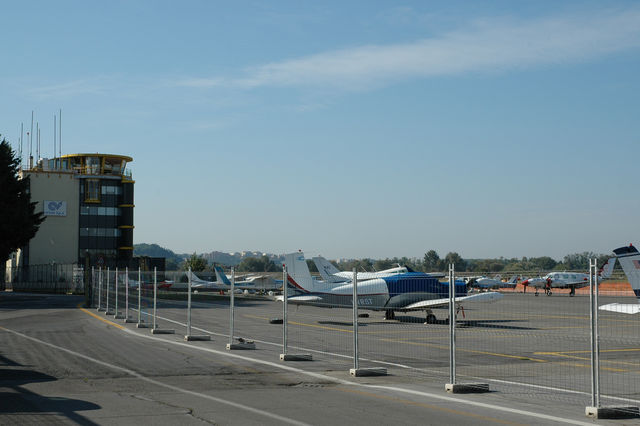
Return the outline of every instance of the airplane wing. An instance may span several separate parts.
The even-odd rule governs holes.
[[[292,296],[287,298],[289,303],[301,303],[318,302],[322,301],[322,298],[318,296],[306,295],[303,295],[299,296]],[[281,301],[281,303],[284,299],[284,295],[278,295],[280,296],[276,296],[275,300],[277,301]]]
[[[583,281],[579,281],[564,283],[559,283],[557,284],[552,281],[551,286],[553,288],[571,288],[573,287],[577,289],[577,288],[581,288],[586,287],[590,285],[588,281],[581,280]]]
[[[480,293],[467,296],[457,297],[454,300],[455,303],[481,302],[488,303],[494,302],[500,300],[503,296],[502,294],[495,292],[487,292],[485,293]],[[416,310],[443,306],[447,306],[449,303],[449,298],[443,298],[439,299],[426,300],[410,304],[401,309]]]
[[[636,314],[640,313],[640,304],[627,304],[614,303],[605,305],[599,307],[599,310],[603,310],[608,311],[629,314]]]

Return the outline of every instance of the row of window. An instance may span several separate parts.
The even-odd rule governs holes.
[[[117,254],[117,250],[111,249],[81,249],[79,252],[79,257],[84,258],[87,254],[95,259],[98,256],[108,257],[115,258]]]
[[[80,211],[80,215],[103,216],[120,216],[121,212],[120,208],[116,207],[107,207],[85,206],[81,206]]]
[[[80,236],[99,237],[121,237],[121,230],[116,228],[80,228]]]
[[[119,186],[109,186],[103,185],[102,188],[101,193],[104,195],[121,195],[122,193],[122,188]]]
[[[122,195],[122,187],[113,185],[101,185],[100,179],[86,179],[85,183],[81,186],[81,191],[84,192],[85,202],[100,202],[100,195]]]

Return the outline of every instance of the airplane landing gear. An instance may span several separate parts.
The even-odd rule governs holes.
[[[571,287],[571,289],[569,295],[571,297],[575,296],[576,293],[575,288],[576,287]]]
[[[428,324],[435,324],[437,321],[437,319],[435,315],[431,313],[428,313],[426,317],[425,323]]]
[[[386,310],[384,319],[387,320],[394,320],[395,318],[395,314],[393,310]]]

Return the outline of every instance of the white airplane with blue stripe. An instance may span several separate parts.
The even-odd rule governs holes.
[[[359,273],[357,286],[359,307],[372,310],[385,311],[385,319],[395,319],[395,312],[426,311],[426,323],[436,323],[436,318],[431,309],[449,305],[449,283],[443,282],[427,274],[418,272],[408,272],[406,273],[374,278],[361,281]],[[285,255],[285,264],[288,276],[288,288],[293,288],[294,294],[286,298],[290,304],[308,304],[327,307],[351,307],[353,299],[353,281],[341,282],[333,282],[316,280],[311,276],[303,252],[298,252]],[[456,280],[454,302],[460,310],[462,303],[485,302],[495,302],[504,296],[496,292],[490,292],[468,295],[466,283]],[[276,299],[283,300],[283,295]]]
[[[323,280],[329,282],[345,282],[353,280],[353,271],[341,271],[325,258],[321,256],[317,256],[312,258],[315,265]],[[357,272],[357,276],[358,280],[366,280],[376,278],[381,278],[394,275],[403,274],[411,272],[416,272],[407,266],[403,266],[399,265],[396,267],[374,272]],[[429,273],[428,275],[436,278],[440,278],[444,277],[444,274],[438,273]]]
[[[636,314],[640,313],[640,253],[637,248],[631,245],[618,248],[613,250],[616,257],[612,258],[613,262],[610,261],[612,269],[616,258],[620,263],[622,268],[625,273],[637,300],[636,303],[614,303],[601,306],[598,309],[609,311],[628,314]]]

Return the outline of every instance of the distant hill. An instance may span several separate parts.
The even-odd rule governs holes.
[[[283,257],[273,254],[256,251],[247,251],[231,253],[227,253],[218,251],[211,251],[213,252],[200,254],[202,257],[206,259],[209,264],[221,264],[227,266],[236,266],[242,262],[245,258],[259,258],[263,256],[266,256],[277,264],[282,264]]]
[[[274,261],[277,265],[281,264],[283,260],[283,256],[256,251],[245,251],[232,253],[228,253],[217,251],[213,251],[208,253],[197,253],[202,257],[210,264],[214,263],[229,266],[236,266],[246,258],[259,258],[266,255],[270,260]],[[176,253],[169,249],[164,248],[156,244],[141,243],[139,244],[134,244],[134,256],[165,257],[168,262],[178,265],[191,256],[191,254]]]
[[[141,244],[134,244],[134,255],[137,256],[162,257],[166,258],[168,260],[173,260],[179,263],[184,260],[188,256],[181,254],[177,254],[171,250],[167,249],[155,244],[139,243]]]

